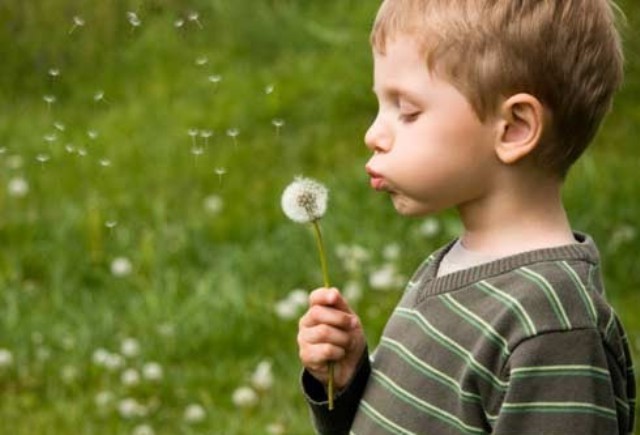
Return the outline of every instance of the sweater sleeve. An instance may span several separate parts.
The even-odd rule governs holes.
[[[348,434],[357,410],[371,371],[368,351],[365,351],[354,376],[348,385],[338,393],[334,399],[334,410],[328,410],[328,400],[325,387],[304,369],[301,379],[302,388],[312,416],[314,426],[318,434]]]
[[[503,374],[508,381],[506,391],[498,408],[494,411],[493,434],[550,434],[571,433],[587,435],[608,434],[626,434],[629,430],[629,400],[623,388],[627,382],[624,365],[610,353],[597,330],[590,329],[580,329],[568,331],[549,332],[525,340],[516,346],[511,355]]]

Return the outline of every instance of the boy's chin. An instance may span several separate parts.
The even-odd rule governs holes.
[[[394,207],[398,214],[408,217],[423,217],[433,213],[437,210],[433,210],[423,204],[417,202],[402,196],[398,195],[393,195],[392,200]]]

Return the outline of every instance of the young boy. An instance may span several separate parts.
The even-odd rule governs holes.
[[[465,227],[461,237],[430,256],[418,269],[388,322],[374,355],[369,355],[359,319],[336,289],[321,288],[310,294],[310,308],[300,320],[298,339],[303,370],[302,384],[319,433],[526,434],[627,434],[634,430],[635,383],[627,340],[619,321],[604,296],[597,250],[591,237],[572,231],[561,201],[561,186],[568,169],[590,143],[622,78],[622,55],[609,0],[384,0],[372,31],[374,66],[374,91],[379,102],[379,113],[364,138],[373,154],[366,167],[373,188],[388,194],[400,215],[421,216],[455,206]],[[328,362],[335,364],[335,410],[327,410]]]

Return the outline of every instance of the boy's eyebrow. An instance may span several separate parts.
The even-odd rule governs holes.
[[[379,89],[374,86],[371,89],[374,94],[379,98],[381,95],[390,98],[398,98],[400,97],[408,99],[411,102],[417,102],[418,98],[415,93],[397,86],[389,86],[383,87]]]

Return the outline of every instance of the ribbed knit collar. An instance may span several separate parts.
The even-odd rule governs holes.
[[[599,255],[596,245],[590,236],[575,232],[576,243],[561,246],[529,251],[505,257],[467,269],[462,270],[438,277],[437,270],[443,258],[455,243],[457,238],[433,254],[433,259],[427,266],[421,275],[416,279],[419,283],[423,297],[431,296],[464,287],[478,281],[502,274],[518,268],[540,262],[559,261],[583,261],[593,264],[599,263]]]

